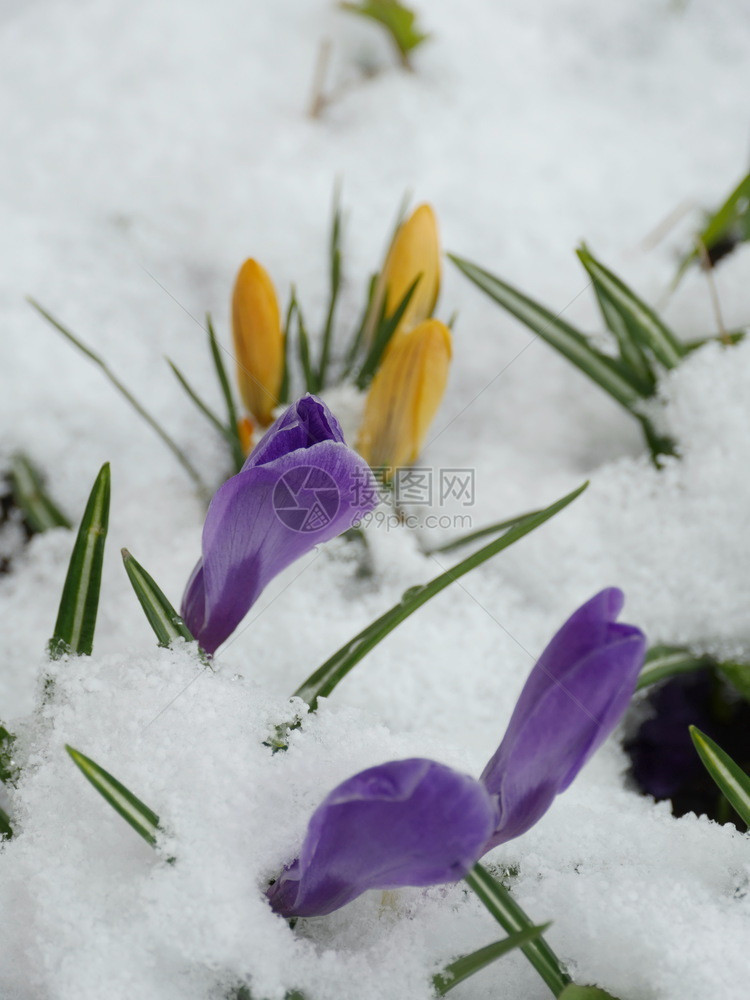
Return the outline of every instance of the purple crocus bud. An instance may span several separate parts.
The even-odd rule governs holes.
[[[632,697],[644,657],[646,640],[639,628],[615,622],[625,599],[620,591],[612,587],[598,594],[575,612],[552,639],[527,679],[502,743],[478,781],[429,760],[394,761],[357,774],[333,790],[312,817],[299,858],[289,865],[267,893],[274,909],[285,916],[326,915],[368,889],[422,886],[454,881],[462,877],[486,851],[527,831],[546,812],[556,795],[567,788],[581,768],[616,725]]]
[[[522,834],[540,819],[558,793],[563,792],[616,725],[631,699],[644,658],[646,643],[643,633],[634,626],[615,622],[625,600],[621,590],[610,588],[602,591],[577,610],[554,636],[533,669],[523,689],[500,747],[486,766],[480,780],[499,798],[500,820],[487,845],[486,850]]]
[[[423,886],[456,881],[463,877],[476,861],[498,820],[495,799],[474,779],[433,761],[418,758],[389,762],[366,770],[343,782],[329,794],[311,818],[299,858],[283,872],[267,893],[274,910],[285,916],[326,915],[369,889],[389,889],[407,886]]]
[[[309,394],[290,406],[269,430],[249,456],[240,472],[222,485],[211,501],[203,529],[202,556],[189,579],[182,603],[182,618],[203,649],[210,654],[232,633],[270,580],[316,545],[343,533],[377,504],[377,488],[367,463],[346,445],[338,422],[322,400]]]

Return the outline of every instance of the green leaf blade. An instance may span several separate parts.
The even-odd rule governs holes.
[[[141,801],[121,783],[92,760],[70,746],[66,744],[66,750],[76,765],[88,780],[116,812],[152,847],[156,845],[160,823],[158,815]]]
[[[181,617],[171,604],[153,579],[126,549],[122,549],[122,555],[124,566],[134,591],[158,640],[158,644],[163,647],[169,647],[176,639],[183,639],[188,642],[196,642]]]
[[[534,925],[505,886],[492,876],[484,866],[478,864],[465,876],[465,880],[491,914],[509,935],[533,929],[537,932],[534,939],[522,946],[523,953],[552,991],[557,998],[571,981],[560,961],[541,935],[539,928]]]
[[[540,937],[551,924],[538,926],[531,926],[510,935],[506,938],[477,950],[452,962],[440,973],[433,977],[433,982],[437,996],[443,996],[472,975],[480,971],[495,961],[514,950],[522,947]]]
[[[594,348],[583,333],[543,306],[479,266],[452,254],[447,255],[464,275],[491,298],[522,322],[538,336],[565,357],[631,413],[643,397],[638,384],[633,381],[633,376],[611,359]]]
[[[662,365],[669,369],[676,367],[685,355],[685,350],[677,338],[656,313],[619,278],[592,255],[584,245],[577,252],[580,260],[590,277],[606,319],[612,322],[612,330],[635,351],[639,348],[651,352]]]
[[[345,10],[381,24],[388,32],[405,66],[409,66],[409,54],[430,37],[418,27],[416,13],[405,6],[397,0],[362,0],[358,3],[350,2],[342,2],[338,5]]]
[[[56,527],[72,528],[68,518],[63,514],[45,491],[40,474],[33,464],[25,455],[18,453],[12,457],[10,475],[15,503],[22,513],[27,524],[32,531],[40,533]]]
[[[224,432],[231,449],[235,466],[238,472],[244,463],[245,457],[239,435],[237,413],[231,388],[224,364],[221,355],[221,351],[210,314],[206,314],[206,327],[208,334],[210,350],[215,370],[227,411],[227,423]]]
[[[712,665],[713,661],[711,657],[693,654],[687,647],[659,645],[650,648],[646,654],[645,661],[637,682],[636,690],[641,690],[657,682],[685,673],[691,672]]]
[[[49,644],[49,656],[56,660],[66,653],[91,656],[98,609],[104,551],[108,527],[110,499],[110,463],[105,463],[99,473],[92,488],[73,549],[63,590],[54,632]]]
[[[720,790],[746,825],[750,828],[750,778],[722,748],[695,726],[689,726],[691,738],[705,768]]]
[[[424,604],[458,579],[522,538],[573,502],[589,486],[587,482],[540,512],[533,514],[518,522],[499,538],[491,542],[427,583],[407,590],[402,597],[401,601],[366,628],[335,653],[298,688],[295,695],[307,703],[311,711],[315,711],[319,698],[328,695],[358,662],[402,622]]]

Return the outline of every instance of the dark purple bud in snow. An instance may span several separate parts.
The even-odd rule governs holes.
[[[232,633],[271,579],[315,546],[345,532],[364,513],[376,506],[377,490],[368,464],[345,444],[341,428],[324,402],[311,394],[297,401],[276,421],[249,456],[240,472],[221,486],[211,501],[203,529],[202,555],[186,586],[181,613],[190,631],[205,651],[212,654]]]
[[[424,886],[460,880],[474,864],[497,821],[495,802],[480,783],[443,765],[426,759],[409,759],[381,764],[351,777],[334,789],[313,814],[299,857],[267,892],[274,909],[287,917],[329,914],[370,888],[385,889],[407,886]]]
[[[633,694],[645,653],[646,641],[642,632],[634,626],[615,622],[625,600],[621,590],[610,588],[602,591],[577,610],[554,636],[535,665],[523,689],[502,742],[481,776],[488,790],[499,797],[500,821],[486,849],[523,834],[545,814],[555,796],[565,790],[619,721]]]
[[[618,722],[632,696],[645,653],[645,637],[636,627],[615,622],[623,603],[623,594],[613,587],[598,594],[573,614],[550,642],[526,682],[502,743],[478,781],[429,760],[394,761],[375,767],[350,778],[331,792],[311,818],[301,853],[267,892],[274,910],[288,917],[328,914],[366,890],[435,884],[459,880],[486,851],[524,832],[540,819],[558,793],[564,790]]]

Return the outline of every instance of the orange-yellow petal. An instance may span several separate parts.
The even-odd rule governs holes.
[[[357,449],[373,468],[408,466],[416,460],[441,402],[447,382],[452,351],[450,330],[441,322],[430,318],[409,331],[398,331],[389,343],[368,394]]]
[[[246,407],[263,427],[271,422],[273,409],[277,405],[283,375],[284,353],[279,305],[273,284],[266,270],[256,260],[248,259],[241,267],[235,283],[232,301],[232,328],[237,367],[237,381],[241,396]]]
[[[398,327],[399,331],[411,329],[432,315],[439,294],[441,270],[440,261],[440,245],[436,217],[430,205],[422,203],[399,227],[390,246],[378,283],[373,314],[377,316],[384,303],[386,316],[392,316],[415,280],[419,280]]]

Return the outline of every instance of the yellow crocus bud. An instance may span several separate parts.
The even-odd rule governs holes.
[[[435,319],[428,319],[409,331],[398,331],[393,337],[387,347],[366,399],[364,415],[356,448],[373,468],[396,468],[412,464],[418,456],[430,425],[438,409],[446,387],[452,351],[450,332],[446,325]]]
[[[277,404],[283,375],[284,353],[279,305],[272,281],[266,270],[255,260],[247,259],[239,270],[234,288],[232,302],[232,325],[239,391],[245,405],[262,427],[271,423],[273,409]]]
[[[390,247],[379,280],[373,308],[375,322],[384,302],[386,318],[392,316],[417,277],[421,276],[397,328],[399,332],[409,330],[431,316],[438,298],[440,283],[440,248],[436,217],[430,205],[423,204],[418,206],[409,218],[399,226]]]

